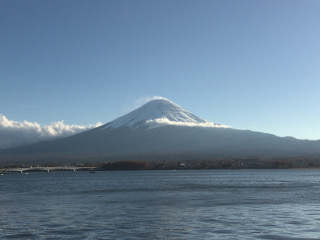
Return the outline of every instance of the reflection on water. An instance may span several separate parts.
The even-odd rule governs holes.
[[[139,171],[97,172],[93,175],[86,172],[62,172],[19,174],[9,174],[0,177],[0,239],[289,239],[320,239],[320,170],[203,170],[195,171],[187,170],[185,171]]]

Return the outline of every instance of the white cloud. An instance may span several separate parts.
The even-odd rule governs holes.
[[[148,102],[152,100],[159,99],[166,99],[160,96],[155,96],[149,97],[151,96],[146,96],[144,97],[140,97],[132,101],[128,104],[126,106],[122,107],[120,114],[116,118],[124,115],[130,112],[135,110],[143,105]]]
[[[230,128],[230,126],[224,125],[216,124],[212,122],[207,121],[203,123],[185,122],[170,121],[169,119],[165,118],[159,118],[154,120],[149,120],[146,122],[152,129],[152,127],[156,127],[166,125],[186,126],[193,127],[205,127],[222,128]]]
[[[138,108],[139,107],[148,102],[152,100],[161,99],[163,99],[168,100],[168,99],[161,96],[154,96],[150,97],[146,96],[148,97],[142,97],[135,100],[135,104]]]
[[[131,104],[127,106],[122,109],[122,114],[127,114],[127,113],[132,111],[140,107],[146,103],[152,100],[159,99],[166,99],[166,98],[159,96],[155,96],[149,97],[151,96],[147,96],[145,97],[141,97],[134,100]]]
[[[53,122],[46,126],[42,126],[35,122],[30,122],[26,121],[20,122],[7,119],[6,116],[0,114],[0,149],[18,146],[28,144],[34,143],[45,140],[63,137],[70,136],[90,129],[103,125],[100,123],[96,123],[98,124],[84,126],[78,125],[66,125],[63,121]]]

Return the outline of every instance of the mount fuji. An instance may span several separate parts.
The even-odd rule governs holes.
[[[227,126],[214,123],[201,118],[185,110],[180,106],[165,98],[159,98],[148,102],[139,108],[102,126],[73,136],[51,141],[47,141],[0,151],[0,163],[57,163],[117,161],[122,160],[181,160],[212,159],[247,158],[265,158],[312,157],[320,155],[320,141],[298,140],[291,137],[278,137],[274,135],[246,130],[238,130]]]

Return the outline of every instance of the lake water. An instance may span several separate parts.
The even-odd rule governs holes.
[[[294,239],[320,239],[320,170],[181,170],[177,171],[133,171],[99,172],[92,174],[88,172],[58,172],[21,174],[16,173],[0,176],[0,239],[167,239]]]

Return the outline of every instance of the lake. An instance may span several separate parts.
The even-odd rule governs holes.
[[[287,239],[320,239],[320,170],[189,170],[167,171],[108,171],[92,173],[86,172],[15,173],[0,176],[0,239],[139,239]]]

